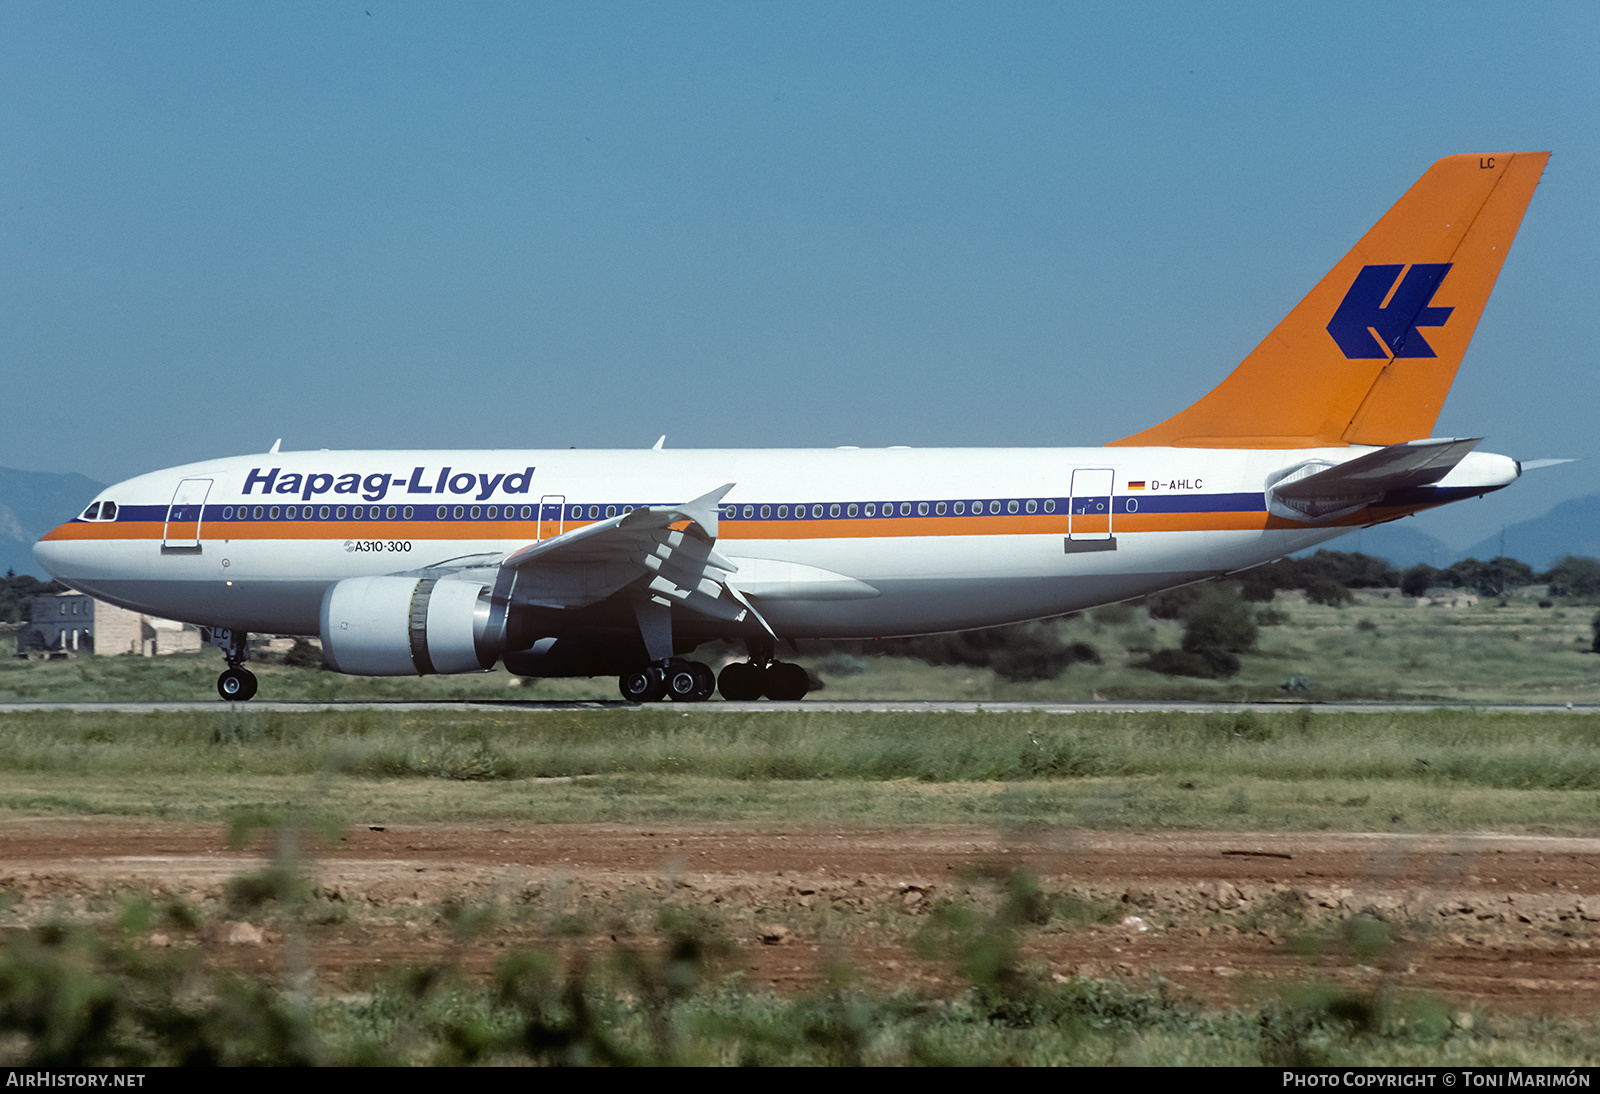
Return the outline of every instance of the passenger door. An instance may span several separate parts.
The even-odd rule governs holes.
[[[162,550],[199,551],[204,504],[213,483],[213,479],[182,479],[175,492],[166,517],[162,545]]]
[[[1081,551],[1116,550],[1116,542],[1112,528],[1112,501],[1114,482],[1114,470],[1109,468],[1074,469],[1072,476],[1066,547],[1068,552]]]
[[[559,537],[564,529],[565,503],[565,495],[545,495],[541,498],[538,519],[537,540],[542,541]]]

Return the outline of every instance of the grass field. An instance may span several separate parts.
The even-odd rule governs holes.
[[[340,819],[604,821],[677,818],[710,821],[823,817],[870,824],[1031,822],[1123,829],[1189,828],[1406,831],[1494,830],[1579,835],[1600,834],[1600,716],[1428,712],[1373,714],[1319,713],[1308,706],[1267,714],[735,712],[635,709],[392,713],[381,711],[159,713],[17,713],[0,720],[0,807],[31,812],[105,813],[220,820],[242,808],[311,800]]]
[[[229,825],[308,825],[328,833],[353,824],[446,821],[770,822],[779,825],[949,825],[993,829],[1467,831],[1600,834],[1600,716],[1457,713],[1325,714],[1303,706],[1269,714],[735,712],[674,708],[390,712],[18,713],[0,719],[0,815],[152,816]],[[968,987],[945,997],[883,995],[853,983],[844,964],[827,991],[783,999],[718,977],[719,919],[712,913],[657,903],[630,943],[593,965],[560,960],[558,948],[513,951],[487,982],[463,977],[448,957],[432,972],[382,974],[357,996],[297,996],[286,981],[241,979],[193,964],[202,949],[152,956],[137,941],[157,929],[181,936],[209,913],[127,897],[52,928],[13,926],[0,959],[0,1027],[16,1032],[20,1006],[104,996],[122,1008],[123,1038],[62,1049],[7,1060],[184,1058],[159,1032],[181,1017],[207,1057],[240,1062],[369,1062],[1004,1063],[1591,1063],[1600,1056],[1600,1037],[1588,1022],[1466,1013],[1415,995],[1376,995],[1307,982],[1242,1009],[1207,1007],[1158,983],[1042,976],[1020,956],[1030,932],[1124,913],[1078,907],[1067,894],[1030,894],[1020,873],[982,902],[943,904],[924,920],[855,918],[818,929],[914,948]],[[314,928],[322,913],[270,889],[254,915],[279,930],[370,933],[382,925],[353,910]],[[452,953],[464,953],[513,923],[444,904],[424,914],[462,939]],[[586,939],[642,912],[622,905],[574,930]]]

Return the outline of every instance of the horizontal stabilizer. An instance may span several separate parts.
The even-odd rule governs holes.
[[[1446,477],[1483,438],[1439,438],[1398,443],[1336,465],[1324,460],[1307,460],[1268,477],[1266,493],[1269,511],[1301,521],[1318,522],[1332,520],[1370,504],[1395,491],[1432,485]]]

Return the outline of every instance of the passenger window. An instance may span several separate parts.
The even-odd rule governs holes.
[[[771,507],[768,505],[764,505],[760,507],[760,517],[763,519],[768,519],[771,514]]]
[[[857,517],[859,512],[859,507],[855,504],[850,504],[847,508],[847,515],[852,518]]]
[[[489,506],[486,512],[487,518],[491,520],[498,519],[499,514],[499,510],[497,506]]]
[[[319,511],[319,515],[320,519],[328,519],[330,511],[328,506],[322,506]],[[309,514],[310,511],[308,506],[307,513]]]
[[[612,505],[606,507],[605,513],[608,518],[614,517],[616,514],[616,506]]]
[[[1038,506],[1037,501],[1033,499],[1028,499],[1025,504],[1025,509],[1027,513],[1032,514],[1036,513]]]
[[[942,502],[938,502],[935,507],[936,515],[943,516],[946,512],[946,503]]]
[[[222,515],[222,520],[232,520],[234,512],[233,507],[229,506],[224,508]]]
[[[964,515],[965,511],[965,506],[964,502],[958,501],[953,504],[953,511],[954,515],[959,516]]]
[[[446,519],[448,512],[447,507],[441,506],[436,509],[436,519],[442,520]]]
[[[777,515],[779,519],[787,519],[788,515],[788,505],[779,505],[777,511]]]
[[[347,511],[345,506],[339,506],[336,511],[335,515],[337,519],[344,519]]]
[[[531,507],[527,506],[523,506],[520,511],[520,515],[522,519],[526,520],[531,518]]]
[[[272,506],[269,511],[269,518],[272,520],[278,520],[280,515],[280,510],[278,506]]]
[[[867,503],[864,508],[864,515],[867,517],[874,517],[876,513],[876,507],[874,503]]]
[[[829,506],[829,513],[830,517],[836,518],[841,515],[841,507],[837,502]]]
[[[823,512],[823,507],[820,503],[812,505],[812,517],[815,519],[821,519]]]
[[[911,504],[907,502],[900,503],[899,511],[901,516],[909,516],[911,511]]]
[[[452,515],[454,519],[459,520],[463,518],[464,514],[464,508],[458,505],[454,507],[453,513]]]
[[[476,520],[480,518],[481,514],[481,507],[477,506],[472,506],[469,514],[472,519]]]
[[[403,518],[409,520],[413,518],[414,512],[414,508],[410,506],[405,506],[403,512]]]
[[[743,507],[743,515],[745,519],[751,519],[754,515],[754,507],[748,504]]]
[[[1044,511],[1047,513],[1053,513],[1055,510],[1055,503],[1054,499],[1046,499],[1044,503]]]
[[[1014,499],[1007,502],[1007,512],[1010,514],[1015,514],[1019,512],[1019,504],[1017,500]]]
[[[296,519],[298,515],[298,508],[295,506],[288,506],[285,511],[285,518],[291,520]],[[311,512],[308,507],[307,513]]]
[[[1001,511],[1001,501],[995,500],[990,502],[989,512],[992,514],[999,514]]]

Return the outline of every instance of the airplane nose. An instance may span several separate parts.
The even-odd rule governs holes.
[[[68,564],[66,543],[45,538],[36,543],[33,548],[33,557],[38,564],[55,579],[66,581]]]

